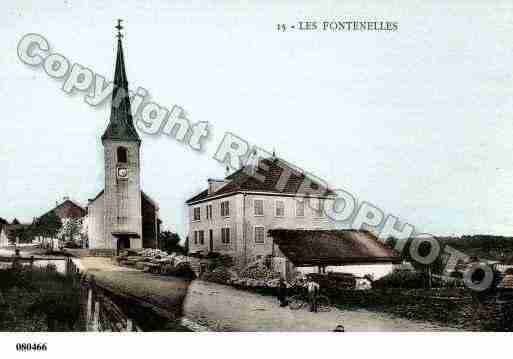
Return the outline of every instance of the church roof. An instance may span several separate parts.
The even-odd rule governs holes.
[[[122,35],[118,33],[118,44],[114,80],[114,88],[112,96],[111,112],[109,124],[102,137],[102,141],[107,139],[111,140],[126,141],[141,141],[139,136],[134,126],[131,112],[131,108],[128,89],[128,84],[125,67],[122,43],[121,39]]]
[[[140,190],[141,195],[141,199],[150,203],[155,209],[157,211],[159,210],[159,206],[157,202],[153,199],[146,193],[144,191]],[[102,190],[93,198],[88,200],[89,203],[87,204],[89,205],[97,200],[103,196],[104,192],[104,190]]]

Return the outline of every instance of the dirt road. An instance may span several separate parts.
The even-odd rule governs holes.
[[[177,306],[181,307],[183,299],[183,316],[191,323],[200,325],[195,330],[202,326],[213,331],[331,331],[340,323],[349,331],[451,331],[456,329],[437,326],[426,322],[419,322],[395,317],[382,313],[363,310],[339,310],[335,308],[329,312],[311,313],[304,309],[297,311],[279,307],[275,298],[239,290],[227,286],[196,280],[189,287],[189,282],[177,278],[154,275],[133,269],[117,266],[105,258],[81,258],[82,265],[88,272],[109,285],[113,289],[141,297],[152,303],[168,310],[177,310]]]
[[[280,308],[276,298],[237,290],[231,287],[202,281],[194,281],[190,287],[184,306],[184,312],[186,317],[212,330],[221,331],[333,331],[337,325],[342,324],[347,331],[451,331],[456,329],[437,326],[429,323],[413,321],[395,317],[382,313],[365,310],[346,310],[342,311],[334,308],[329,312],[312,313],[305,309],[293,311],[288,308]]]
[[[134,296],[173,314],[181,315],[182,305],[190,285],[190,281],[168,276],[159,276],[133,269],[115,265],[109,258],[95,257],[80,258],[81,267],[89,274],[93,275],[96,281],[112,291]]]

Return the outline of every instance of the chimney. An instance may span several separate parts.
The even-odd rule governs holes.
[[[208,194],[214,193],[215,192],[225,185],[228,181],[221,179],[208,179]]]

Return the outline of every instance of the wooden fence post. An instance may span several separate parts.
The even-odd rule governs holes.
[[[86,331],[90,331],[92,328],[92,323],[91,323],[93,318],[92,317],[92,289],[88,287],[87,311],[86,316]]]
[[[100,326],[99,320],[100,312],[100,302],[96,301],[95,300],[95,305],[93,319],[93,324],[92,322],[93,327],[93,331],[98,332],[99,332]]]

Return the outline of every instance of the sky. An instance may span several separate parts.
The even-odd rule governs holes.
[[[3,109],[0,124],[0,217],[26,222],[48,210],[66,195],[84,205],[104,187],[103,149],[100,138],[109,120],[109,105],[94,108],[83,102],[84,92],[69,96],[61,90],[62,82],[49,77],[41,67],[29,67],[17,57],[17,44],[26,33],[42,34],[50,43],[51,50],[110,79],[113,75],[115,55],[115,25],[118,18],[124,19],[124,52],[130,88],[144,87],[151,94],[151,100],[169,108],[176,104],[185,109],[191,122],[209,121],[212,133],[201,154],[169,137],[142,133],[141,176],[143,190],[159,202],[164,228],[186,235],[185,200],[207,187],[207,178],[223,177],[224,168],[212,158],[225,133],[229,131],[285,159],[326,180],[334,188],[343,188],[362,201],[367,201],[415,226],[419,231],[439,235],[487,233],[512,236],[513,212],[512,110],[513,80],[513,3],[484,1],[392,1],[342,1],[184,2],[172,1],[20,1],[1,1],[0,8],[1,67],[0,94]],[[277,31],[277,24],[293,24],[302,21],[341,21],[346,20],[397,21],[398,32]]]

